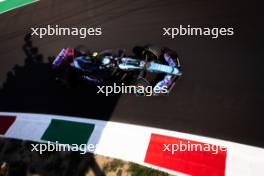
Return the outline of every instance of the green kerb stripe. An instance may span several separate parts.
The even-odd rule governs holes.
[[[35,2],[37,0],[3,0],[5,1],[1,0],[0,1],[0,13],[2,13],[9,10],[14,9],[27,4]]]
[[[41,139],[46,141],[55,142],[57,141],[62,144],[76,144],[80,145],[83,144],[87,144],[90,137],[94,129],[95,125],[91,124],[76,122],[62,120],[52,119],[52,120],[49,126],[45,132]]]

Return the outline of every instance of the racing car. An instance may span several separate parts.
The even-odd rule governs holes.
[[[125,51],[121,49],[116,49],[106,50],[99,53],[95,52],[90,52],[79,47],[77,48],[63,48],[59,54],[52,63],[53,68],[58,71],[66,72],[76,79],[88,82],[89,83],[98,85],[108,83],[112,81],[118,82],[124,82],[127,84],[132,84],[138,86],[152,86],[159,90],[166,85],[169,93],[174,86],[175,82],[182,74],[182,70],[177,53],[167,48],[162,48],[150,45],[142,47],[138,46],[133,48],[133,55],[126,55]]]

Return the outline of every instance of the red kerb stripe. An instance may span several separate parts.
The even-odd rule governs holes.
[[[16,118],[15,116],[4,116],[0,115],[0,134],[3,135],[4,135],[11,125],[12,125]]]
[[[226,159],[227,153],[226,148],[220,146],[184,139],[155,134],[152,134],[145,158],[145,162],[157,166],[183,173],[195,176],[203,176],[207,175],[214,176],[225,176]],[[172,152],[173,146],[175,153]],[[182,146],[182,150],[180,151],[180,146]],[[176,152],[177,147],[179,148]]]

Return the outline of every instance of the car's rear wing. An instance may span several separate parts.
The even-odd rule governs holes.
[[[64,47],[55,59],[52,64],[52,66],[56,68],[59,67],[63,60],[67,55],[67,51]]]
[[[56,58],[55,59],[52,64],[54,68],[56,68],[60,66],[62,62],[66,57],[71,56],[73,59],[74,57],[74,49],[67,48],[63,48]]]

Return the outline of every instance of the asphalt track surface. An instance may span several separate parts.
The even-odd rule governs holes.
[[[36,82],[29,82],[25,77],[20,83],[23,89],[15,84],[8,87],[1,93],[0,104],[1,111],[16,111],[78,115],[89,118],[94,118],[156,127],[207,136],[258,146],[264,147],[263,128],[264,83],[263,78],[264,74],[263,47],[263,21],[260,16],[260,10],[256,1],[234,1],[224,0],[220,1],[210,0],[118,0],[114,1],[108,0],[42,0],[38,2],[0,15],[0,78],[1,84],[5,82],[7,72],[11,70],[15,64],[23,65],[26,57],[24,49],[25,44],[24,37],[31,27],[42,27],[48,25],[56,25],[80,27],[103,27],[103,35],[84,39],[76,37],[46,37],[42,39],[34,37],[33,42],[44,60],[49,56],[55,56],[63,47],[83,44],[94,50],[102,50],[112,48],[125,48],[129,50],[136,45],[154,44],[169,47],[177,51],[181,60],[184,71],[183,79],[178,82],[171,95],[166,97],[148,97],[122,96],[113,100],[109,100],[110,104],[99,102],[103,101],[96,96],[90,97],[78,92],[78,97],[67,99],[67,91],[60,95],[64,102],[71,105],[65,106],[59,105],[52,109],[49,105],[57,101],[55,96],[40,92],[42,79],[40,75],[28,73]],[[188,36],[172,39],[163,36],[163,27],[176,27],[180,24],[205,27],[234,27],[235,36],[223,37],[213,39],[206,37]],[[88,112],[92,109],[99,112],[104,111],[105,106],[112,106],[106,117]],[[27,84],[34,85],[30,95],[24,93]],[[82,107],[75,101],[81,101]],[[50,75],[42,71],[42,75]],[[96,107],[89,104],[96,104]]]

